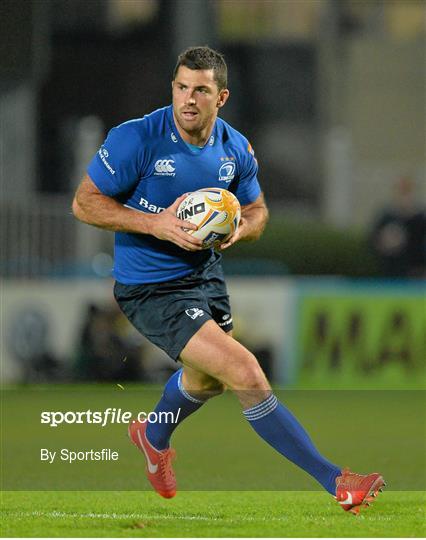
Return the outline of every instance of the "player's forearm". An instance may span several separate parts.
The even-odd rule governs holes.
[[[265,227],[269,217],[269,213],[265,204],[245,209],[242,209],[242,220],[244,224],[241,238],[239,239],[246,241],[255,241],[260,237]]]
[[[88,224],[109,230],[119,232],[130,232],[142,234],[149,234],[150,230],[150,215],[125,207],[110,197],[100,194],[92,194],[88,197],[79,197],[78,192],[72,206],[74,216],[81,221]]]

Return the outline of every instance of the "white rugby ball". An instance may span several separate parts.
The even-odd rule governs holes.
[[[216,248],[223,243],[233,235],[237,228],[241,217],[241,209],[238,199],[228,190],[217,188],[206,188],[191,193],[181,202],[177,210],[177,217],[183,220],[188,221],[198,226],[197,231],[187,230],[191,235],[203,241],[203,249]]]

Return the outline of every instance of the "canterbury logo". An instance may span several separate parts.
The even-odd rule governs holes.
[[[170,159],[163,159],[161,160],[157,160],[154,167],[156,172],[155,174],[168,175],[172,175],[173,172],[174,174],[175,169],[174,165],[174,161]]]
[[[353,499],[351,493],[347,491],[346,494],[347,497],[346,500],[342,501],[339,501],[339,504],[344,505],[352,505],[353,503]]]
[[[158,464],[153,464],[150,460],[148,453],[144,446],[142,438],[139,431],[137,431],[137,434],[141,449],[142,449],[145,455],[147,462],[148,471],[152,474],[156,473],[158,469]]]

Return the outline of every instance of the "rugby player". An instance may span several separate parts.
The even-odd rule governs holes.
[[[139,119],[130,120],[112,129],[90,164],[73,200],[73,214],[85,223],[115,231],[114,295],[121,309],[132,324],[145,336],[183,366],[168,381],[155,411],[180,412],[179,423],[196,411],[209,399],[229,388],[237,395],[246,418],[258,435],[284,456],[313,476],[336,499],[343,509],[356,513],[376,496],[384,484],[381,474],[357,475],[330,462],[321,455],[300,423],[276,397],[254,355],[232,337],[232,317],[219,254],[212,250],[201,250],[201,242],[184,230],[197,227],[176,217],[177,208],[187,192],[210,187],[226,188],[236,195],[242,206],[241,222],[233,237],[220,247],[225,250],[240,240],[257,240],[261,234],[268,219],[268,211],[257,178],[258,164],[248,140],[217,115],[230,96],[227,87],[227,67],[222,55],[208,47],[191,47],[178,57],[172,80],[172,105],[157,110]],[[176,423],[140,423],[134,420],[129,427],[129,435],[134,444],[145,454],[148,480],[162,497],[171,498],[176,494],[176,481],[172,466],[174,452],[169,443]]]

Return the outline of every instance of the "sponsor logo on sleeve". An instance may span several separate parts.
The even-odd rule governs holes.
[[[107,160],[109,156],[109,152],[103,147],[101,147],[98,151],[98,155],[99,155],[101,160],[108,171],[113,175],[115,174],[115,171],[111,166]]]

